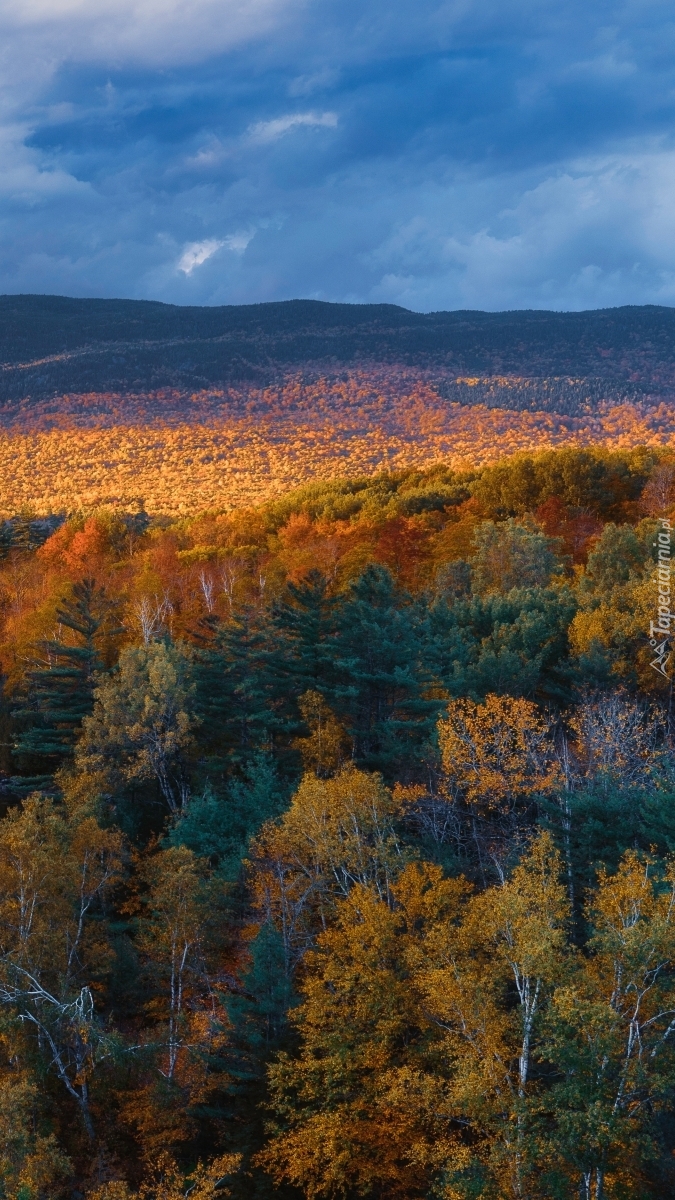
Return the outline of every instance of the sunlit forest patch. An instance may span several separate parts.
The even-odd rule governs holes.
[[[232,387],[185,393],[169,388],[152,393],[93,393],[4,406],[0,439],[0,507],[7,515],[28,505],[39,514],[107,503],[127,505],[142,499],[151,512],[167,515],[195,512],[208,507],[233,508],[270,499],[307,481],[425,466],[442,461],[454,468],[475,468],[510,452],[548,447],[595,444],[615,448],[670,445],[675,438],[675,402],[654,396],[626,399],[579,380],[530,380],[513,377],[457,379],[442,386],[422,370],[375,367],[316,378],[299,373],[270,388]],[[541,400],[545,383],[555,402],[574,411],[531,410],[532,395]]]

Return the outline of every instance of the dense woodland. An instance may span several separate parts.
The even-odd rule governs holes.
[[[238,306],[183,307],[147,301],[87,299],[34,295],[0,296],[0,404],[14,403],[28,397],[34,401],[69,393],[139,392],[169,387],[189,391],[245,382],[265,388],[291,373],[320,365],[322,373],[363,363],[432,370],[440,378],[517,376],[531,378],[539,395],[536,407],[568,413],[587,412],[588,391],[573,386],[586,379],[605,399],[626,400],[647,392],[671,400],[675,394],[675,315],[671,307],[647,305],[581,312],[518,311],[497,313],[476,311],[418,313],[390,304],[336,304],[305,300]],[[532,389],[511,394],[511,406],[531,408]]]
[[[675,311],[668,307],[642,306],[573,313],[536,311],[500,313],[466,312],[414,313],[393,305],[352,305],[298,301],[242,306],[182,307],[151,302],[0,295],[0,514],[15,514],[28,506],[40,515],[104,505],[133,509],[142,501],[153,515],[184,516],[224,505],[235,509],[270,501],[306,481],[427,467],[440,461],[456,470],[480,467],[517,450],[593,445],[617,449],[671,445],[675,407]]]
[[[630,452],[572,449],[523,454],[468,473],[444,467],[315,484],[263,506],[175,519],[109,507],[48,519],[24,510],[0,525],[2,702],[0,860],[0,1195],[6,1200],[205,1200],[209,1197],[297,1200],[627,1199],[671,1196],[675,1189],[675,763],[671,683],[651,669],[658,520],[675,510],[675,457],[644,447]]]
[[[134,509],[140,498],[154,515],[183,516],[214,507],[242,508],[280,497],[302,482],[422,468],[439,461],[456,470],[479,467],[519,450],[591,445],[624,450],[641,446],[666,447],[674,441],[675,402],[651,396],[619,403],[627,388],[587,379],[533,379],[525,377],[450,377],[442,385],[434,371],[379,364],[324,373],[307,370],[289,373],[270,387],[242,384],[188,392],[169,388],[146,392],[68,394],[0,406],[0,512],[15,513],[28,506],[41,515],[108,504]]]

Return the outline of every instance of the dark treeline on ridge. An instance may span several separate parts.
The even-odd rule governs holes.
[[[165,387],[194,389],[247,380],[262,387],[303,366],[338,369],[361,361],[410,365],[430,371],[446,384],[461,375],[508,376],[558,382],[539,387],[546,409],[565,382],[589,380],[591,397],[598,389],[618,398],[645,393],[671,397],[675,383],[675,309],[656,306],[636,306],[584,312],[559,313],[533,310],[497,313],[473,311],[415,313],[393,305],[349,305],[300,300],[244,306],[182,307],[146,301],[83,299],[28,295],[0,297],[0,401],[39,399],[68,392],[144,391]],[[532,395],[511,402],[528,408]],[[564,397],[564,412],[570,411],[570,397]]]
[[[20,514],[0,527],[0,652],[3,670],[0,849],[0,1196],[5,1200],[249,1200],[511,1200],[647,1200],[675,1192],[675,765],[671,678],[654,672],[647,630],[658,605],[655,576],[664,519],[675,511],[675,456],[645,448],[627,453],[573,449],[518,456],[471,473],[435,468],[310,485],[262,507],[173,519],[103,508],[50,521]]]

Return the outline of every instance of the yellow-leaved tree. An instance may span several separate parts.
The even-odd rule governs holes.
[[[71,1174],[71,1165],[46,1121],[47,1107],[29,1039],[17,1013],[10,1009],[0,1015],[0,1187],[3,1200],[35,1200],[57,1192],[61,1182]]]
[[[473,806],[480,808],[504,807],[523,795],[529,795],[547,790],[557,782],[557,767],[552,755],[549,721],[542,717],[536,705],[528,700],[504,696],[488,695],[483,703],[478,704],[466,699],[451,700],[445,718],[440,721],[438,727],[443,766],[449,792],[458,792]]]
[[[335,924],[318,937],[316,950],[309,954],[302,988],[303,1002],[291,1017],[303,1040],[298,1058],[281,1055],[269,1072],[275,1116],[272,1141],[258,1159],[278,1182],[291,1182],[309,1198],[381,1195],[396,1200],[425,1194],[435,1169],[451,1155],[467,1158],[453,1132],[443,1081],[434,1071],[433,1049],[413,973],[427,930],[438,922],[449,929],[457,919],[466,885],[444,879],[438,867],[409,864],[390,889],[386,899],[371,888],[357,883],[338,907]]]
[[[643,1173],[659,1142],[658,1115],[669,1107],[675,1071],[675,864],[664,866],[628,851],[614,876],[601,871],[597,891],[589,897],[587,917],[592,931],[587,955],[578,957],[573,977],[556,989],[548,1015],[541,1057],[555,1062],[560,1076],[549,1098],[551,1159],[555,1162],[558,1189],[567,1184],[586,1200],[649,1194]]]
[[[538,1090],[533,1068],[541,1023],[556,987],[564,980],[570,967],[567,944],[568,898],[560,879],[560,860],[548,834],[541,834],[508,880],[470,899],[460,928],[438,925],[427,938],[417,978],[427,1016],[442,1032],[442,1041],[453,1069],[449,1085],[450,1104],[458,1119],[469,1124],[475,1156],[496,1183],[499,1195],[531,1196],[533,1160],[531,1119],[532,1098]],[[449,1184],[448,1196],[462,1195]],[[457,1168],[449,1165],[449,1177]]]
[[[218,1156],[205,1166],[201,1161],[192,1171],[182,1171],[168,1153],[161,1153],[153,1164],[148,1176],[137,1189],[131,1189],[126,1182],[118,1180],[109,1182],[88,1193],[88,1200],[189,1200],[224,1200],[232,1194],[227,1186],[227,1179],[234,1175],[240,1166],[241,1156],[235,1155]]]
[[[485,885],[488,881],[488,869],[491,865],[502,876],[504,857],[519,840],[523,844],[522,825],[526,811],[532,800],[557,789],[561,782],[561,774],[553,743],[551,721],[543,716],[535,703],[525,699],[489,694],[481,704],[461,698],[450,702],[445,717],[437,723],[443,770],[439,800],[448,806],[448,825],[452,820],[464,836],[467,847],[471,845],[477,862],[479,876]]]
[[[300,697],[298,702],[301,713],[310,730],[310,736],[296,739],[294,744],[301,754],[305,771],[313,771],[320,778],[329,777],[341,769],[349,757],[349,744],[345,730],[331,711],[322,695],[314,690],[309,690]]]
[[[405,864],[406,857],[396,831],[396,821],[402,811],[402,802],[383,784],[381,777],[347,767],[330,779],[322,780],[312,773],[304,777],[286,814],[277,822],[269,822],[253,842],[250,853],[250,877],[254,904],[262,923],[274,924],[282,936],[288,972],[293,971],[319,931],[324,930],[332,919],[338,899],[347,897],[355,884],[372,887],[377,896],[387,899],[393,882]]]
[[[569,901],[561,877],[561,862],[547,832],[537,836],[509,878],[477,894],[425,864],[407,865],[385,899],[359,884],[335,908],[331,923],[304,960],[300,1005],[292,1017],[302,1041],[297,1055],[279,1055],[269,1072],[274,1116],[271,1142],[259,1159],[276,1180],[300,1187],[308,1197],[341,1200],[346,1196],[420,1197],[438,1194],[449,1200],[475,1196],[548,1200],[555,1196],[610,1200],[670,1193],[673,1172],[663,1174],[663,1192],[650,1192],[649,1168],[665,1132],[660,1113],[669,1111],[675,1068],[675,872],[629,851],[615,875],[602,874],[586,911],[590,935],[584,954],[571,943]]]
[[[190,677],[190,656],[182,646],[161,641],[150,641],[146,646],[127,646],[122,652],[114,672],[102,678],[95,692],[94,712],[83,720],[83,733],[76,749],[76,765],[83,774],[104,774],[113,792],[133,781],[154,780],[171,815],[179,813],[189,798],[189,789],[186,762],[192,743],[192,729],[196,721],[193,705],[194,686]]]
[[[98,1063],[110,1053],[109,1037],[95,1007],[95,989],[112,956],[101,904],[121,878],[123,870],[123,842],[118,830],[101,828],[87,804],[61,805],[36,793],[10,812],[0,824],[0,1003],[16,1013],[27,1033],[31,1033],[46,1068],[54,1073],[79,1112],[89,1138],[95,1136],[91,1111],[90,1084]]]

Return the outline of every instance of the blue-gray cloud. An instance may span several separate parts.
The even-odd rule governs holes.
[[[675,303],[675,21],[670,4],[544,0],[399,0],[183,0],[25,0],[19,19],[7,0],[0,8],[4,87],[0,91],[0,291],[146,297],[181,303],[236,303],[301,296],[341,300],[386,300],[418,309],[535,307],[574,308],[645,302]]]

